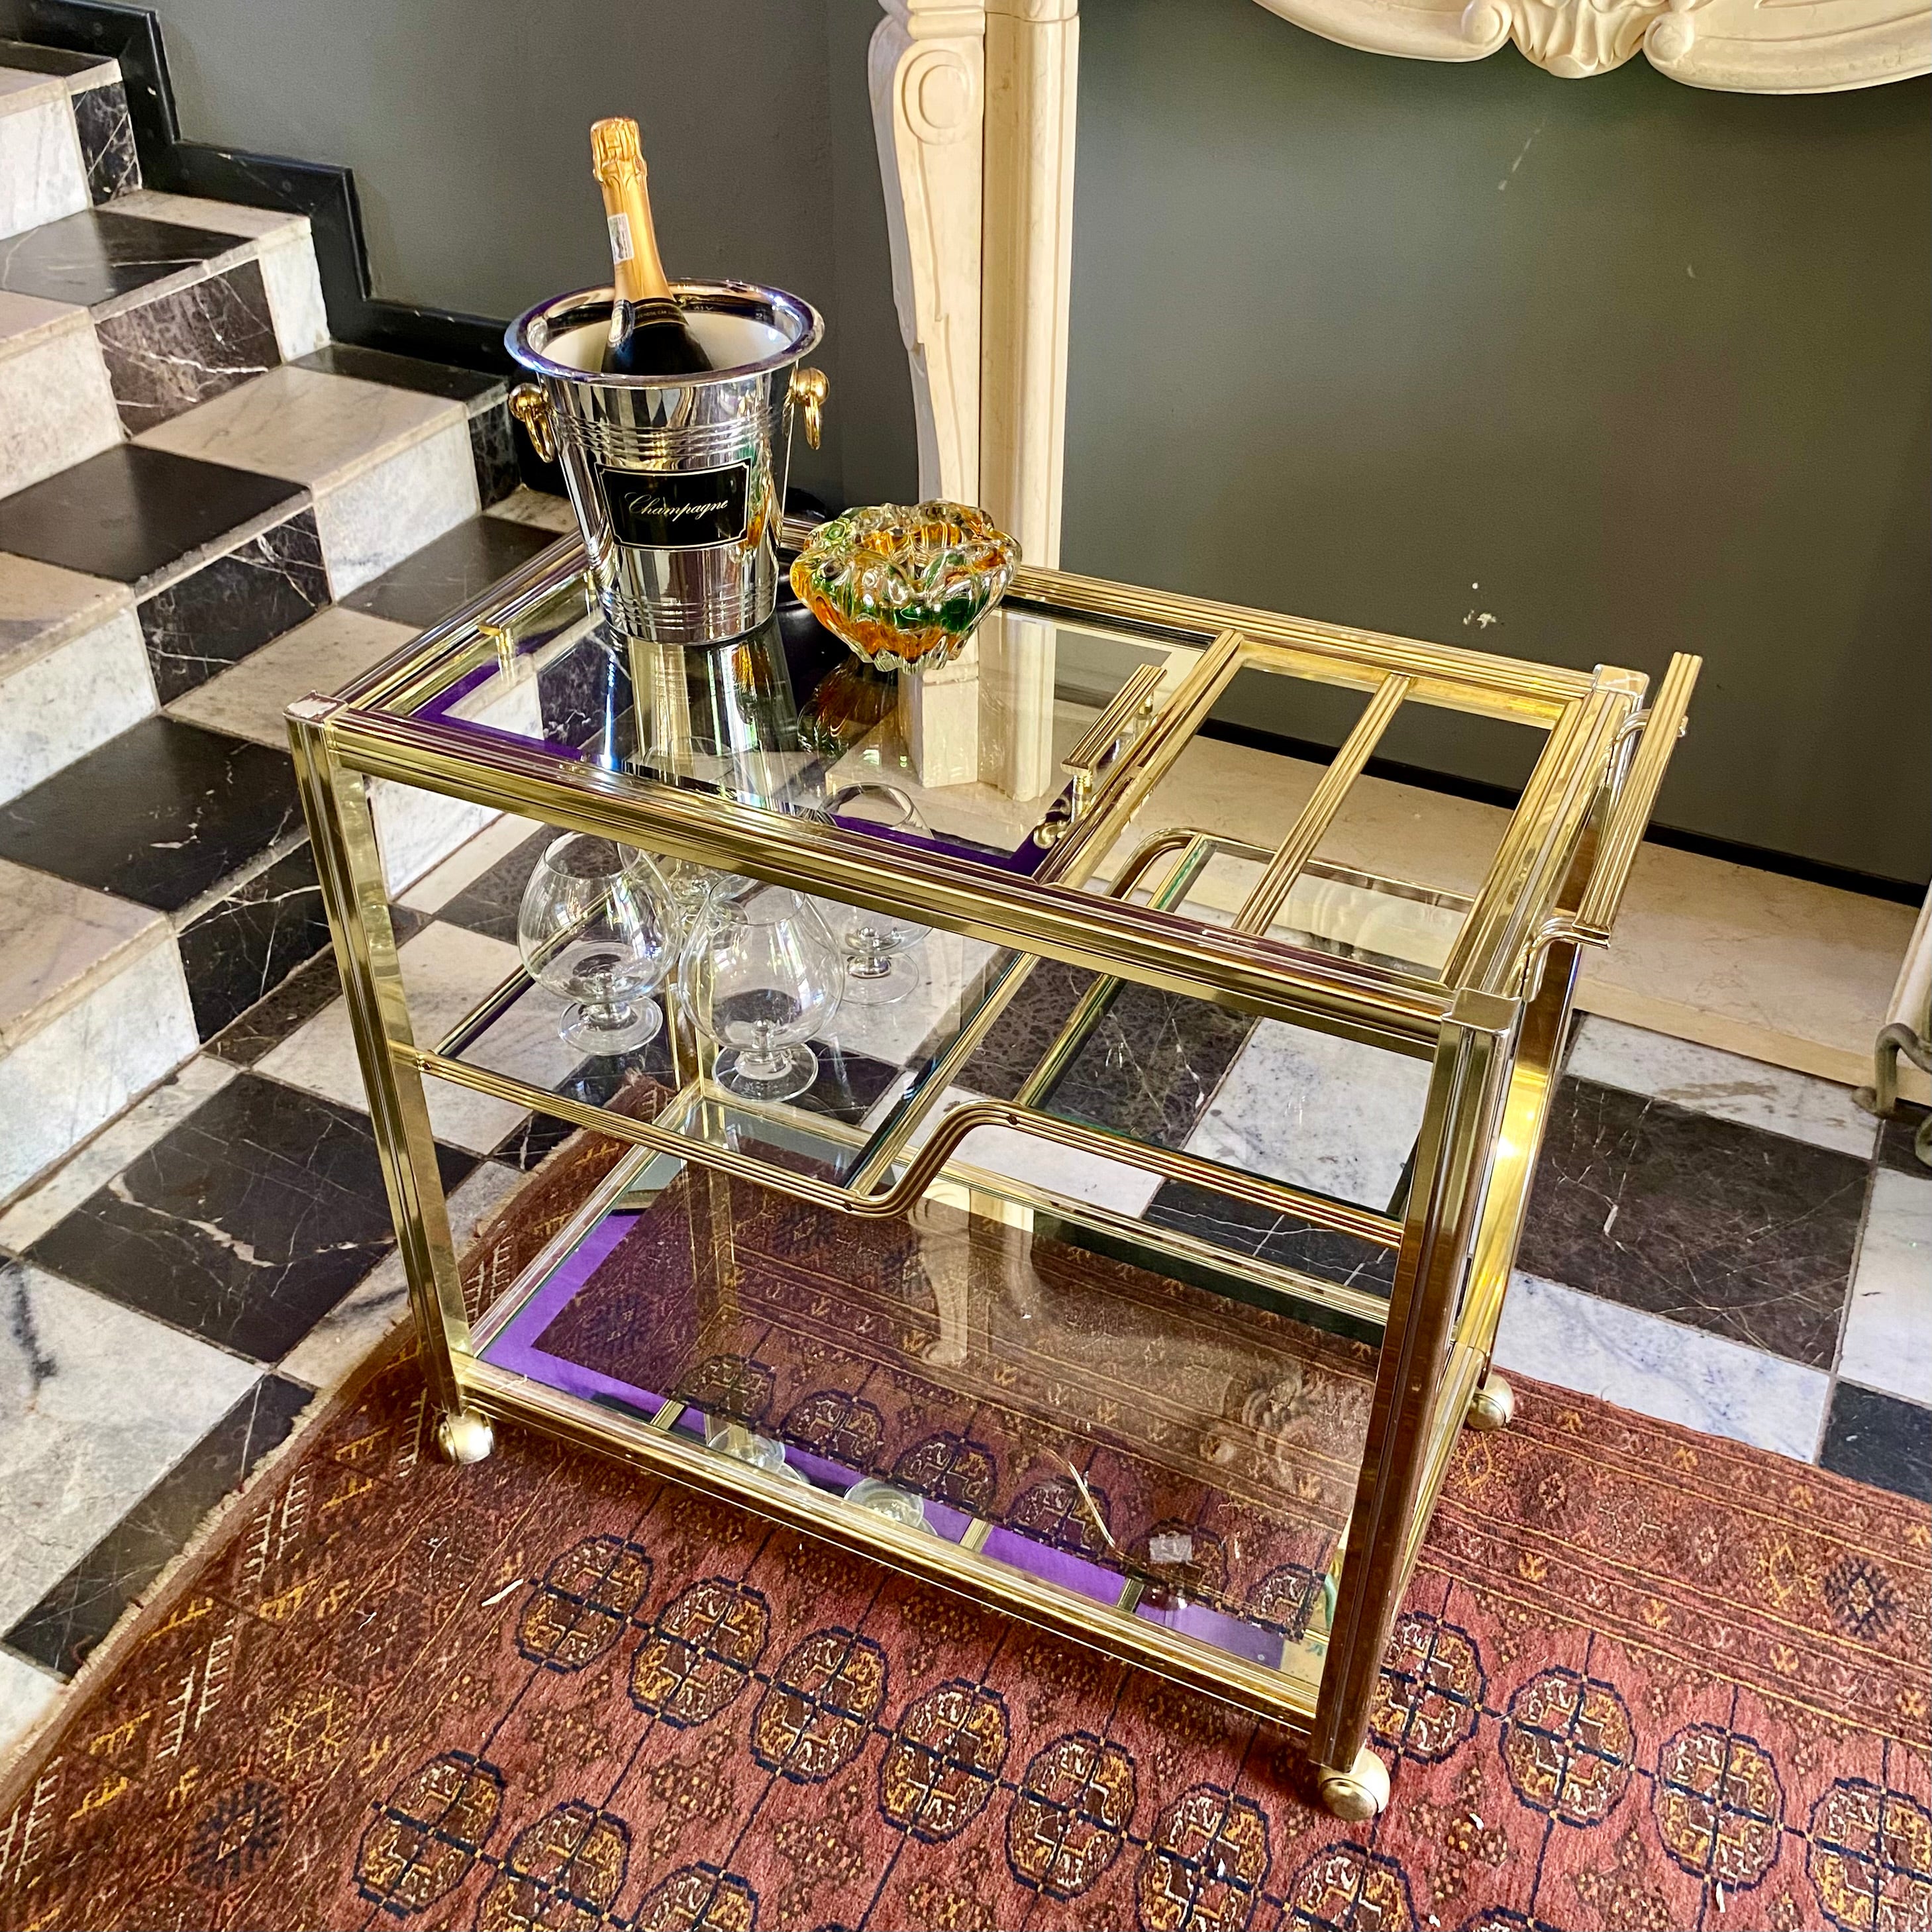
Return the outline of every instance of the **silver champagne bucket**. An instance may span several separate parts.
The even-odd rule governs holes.
[[[784,291],[736,282],[688,282],[674,285],[688,324],[715,364],[711,371],[668,382],[601,372],[613,297],[608,286],[558,296],[530,309],[506,331],[509,353],[534,378],[512,390],[509,404],[544,459],[560,460],[608,618],[628,634],[662,644],[699,645],[738,637],[766,620],[776,605],[779,536],[794,408],[802,406],[808,442],[817,447],[826,379],[800,364],[822,339],[823,320],[810,304]]]

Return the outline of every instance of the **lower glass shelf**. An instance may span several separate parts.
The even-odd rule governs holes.
[[[1070,1615],[1154,1625],[1247,1668],[1285,1673],[1311,1696],[1318,1680],[1373,1388],[1375,1345],[1287,1315],[1231,1271],[1184,1282],[1095,1244],[1075,1225],[950,1185],[902,1219],[856,1221],[658,1156],[626,1156],[478,1328],[477,1350],[492,1369],[830,1498],[1048,1586]]]

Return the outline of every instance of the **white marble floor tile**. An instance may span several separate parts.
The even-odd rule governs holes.
[[[1852,1103],[1850,1089],[1838,1084],[1591,1014],[1582,1016],[1571,1044],[1565,1071],[1582,1078],[1670,1102],[1690,1110],[1866,1158],[1873,1154],[1878,1124]]]
[[[0,858],[0,1052],[8,1051],[127,964],[133,952],[160,944],[167,920],[154,910]]]
[[[520,487],[510,496],[488,507],[485,514],[524,523],[561,535],[575,532],[579,528],[569,500]]]
[[[1140,1215],[1160,1184],[1157,1176],[1124,1164],[1002,1127],[986,1127],[970,1132],[953,1156],[960,1162],[1132,1216]],[[910,1143],[914,1148],[922,1144],[942,1120],[961,1106],[986,1097],[963,1088],[950,1088]]]
[[[460,404],[451,404],[457,415],[402,449],[337,484],[316,487],[316,522],[332,586],[338,598],[370,581],[434,539],[477,514],[481,507],[466,418]]]
[[[842,1046],[892,1066],[908,1065],[922,1045],[936,1035],[943,1045],[957,1031],[964,988],[979,988],[986,964],[996,950],[982,942],[934,929],[906,955],[922,975],[921,982],[898,1003],[872,1006],[848,997],[842,1003],[827,1033]]]
[[[1915,908],[1646,843],[1637,856],[1613,946],[1587,959],[1578,998],[1581,1009],[1854,1084],[1869,1079],[1871,1050],[1914,925]],[[1503,808],[1366,776],[1358,782],[1324,856],[1367,868],[1396,853],[1402,877],[1430,886],[1467,891],[1478,885],[1508,820]],[[1138,813],[1131,844],[1174,825],[1203,827],[1273,847],[1313,790],[1321,766],[1254,748],[1198,736],[1187,746]],[[1907,1098],[1925,1076],[1906,1075]]]
[[[1932,1406],[1932,1179],[1882,1168],[1876,1174],[1847,1309],[1839,1364],[1840,1376],[1859,1384]]]
[[[500,814],[490,808],[382,778],[370,781],[369,795],[386,886],[392,897],[400,897],[409,886],[496,823]]]
[[[331,694],[409,642],[411,628],[340,606],[330,606],[166,706],[171,716],[281,750],[288,746],[285,710],[289,704],[311,692]]]
[[[12,493],[113,446],[121,440],[122,427],[93,324],[84,308],[0,291],[0,497]]]
[[[307,218],[297,218],[300,227],[283,230],[262,240],[258,258],[280,352],[286,362],[313,352],[329,340],[328,317]]]
[[[451,856],[427,872],[400,896],[400,903],[412,910],[430,913],[436,912],[543,828],[538,823],[507,812],[462,844]]]
[[[0,1628],[10,1626],[240,1398],[258,1374],[254,1366],[25,1262],[0,1264],[0,1296],[7,1318],[0,1324]]]
[[[90,1141],[0,1215],[0,1248],[22,1252],[235,1077],[238,1069],[211,1055],[201,1054],[191,1060]]]
[[[1648,1415],[1808,1462],[1815,1456],[1830,1387],[1827,1374],[1730,1340],[1519,1271],[1514,1277],[1496,1347],[1496,1364]]]
[[[1429,1062],[1264,1020],[1238,1053],[1206,1112],[1185,1144],[1187,1151],[1250,1173],[1264,1174],[1379,1211],[1388,1206],[1420,1126],[1430,1073]]]
[[[0,1200],[13,1194],[124,1108],[131,1099],[196,1052],[199,1042],[177,945],[166,934],[0,1057]]]
[[[65,1688],[59,1680],[33,1664],[8,1652],[0,1652],[0,1767],[31,1728]]]
[[[0,240],[88,208],[91,199],[66,83],[62,78],[6,70],[8,79],[0,88]]]
[[[99,626],[8,672],[0,657],[0,802],[18,796],[154,712],[158,706],[150,662],[139,626],[131,610],[112,612]]]
[[[320,492],[334,488],[452,423],[463,428],[466,421],[460,404],[316,370],[284,365],[146,431],[138,440],[147,445],[292,480]]]
[[[315,1327],[280,1366],[281,1372],[321,1390],[336,1388],[408,1314],[407,1286],[400,1256],[394,1252]],[[448,1198],[452,1237],[459,1258],[480,1226],[526,1178],[518,1170],[487,1160],[474,1170]]]
[[[398,958],[417,1039],[425,1045],[434,1042],[515,967],[516,949],[503,942],[439,922],[426,928],[399,949]],[[338,998],[263,1058],[257,1070],[328,1099],[366,1110],[367,1103],[344,1001]],[[465,1057],[547,1087],[571,1073],[583,1058],[556,1034],[557,1004],[548,995],[533,990],[478,1040]],[[492,1150],[527,1117],[526,1110],[494,1097],[434,1078],[427,1083],[430,1124],[439,1140],[479,1154]]]

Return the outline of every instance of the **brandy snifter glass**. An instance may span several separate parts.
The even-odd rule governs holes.
[[[925,974],[912,953],[929,933],[930,927],[897,916],[816,898],[812,901],[844,957],[845,978],[843,999],[855,1005],[875,1006],[900,1002],[924,982]]]
[[[740,902],[715,900],[709,918],[689,934],[680,966],[681,987],[694,1022],[718,1047],[713,1077],[724,1090],[751,1100],[773,1102],[793,1099],[810,1088],[819,1072],[817,1056],[806,1042],[830,1021],[839,1005],[842,969],[832,940],[812,905],[788,888],[768,886]]]
[[[547,847],[531,874],[520,907],[518,943],[525,965],[536,983],[568,1002],[558,1024],[562,1040],[588,1054],[610,1056],[646,1045],[662,1029],[662,1017],[652,994],[663,981],[673,956],[672,899],[662,874],[647,854],[606,838],[573,832],[560,836]]]

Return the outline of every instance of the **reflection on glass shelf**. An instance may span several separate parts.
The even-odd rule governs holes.
[[[1060,760],[1142,664],[1163,667],[1170,689],[1198,658],[1196,650],[1004,605],[989,615],[958,662],[926,676],[892,680],[869,670],[796,604],[784,604],[760,629],[726,644],[686,650],[625,638],[590,612],[580,585],[570,586],[479,635],[430,695],[412,694],[410,715],[475,733],[516,738],[587,762],[784,812],[829,815],[848,830],[1030,874],[1042,863],[1053,842],[1034,835],[1068,808],[1069,788]],[[863,807],[865,795],[884,788],[910,802],[910,821],[893,824]]]
[[[853,1221],[656,1158],[484,1340],[488,1360],[610,1411],[680,1433],[718,1455],[845,1498],[851,1504],[1264,1665],[1317,1678],[1327,1628],[1324,1590],[1350,1512],[1373,1387],[1374,1348],[1064,1239],[928,1200],[900,1220]]]

